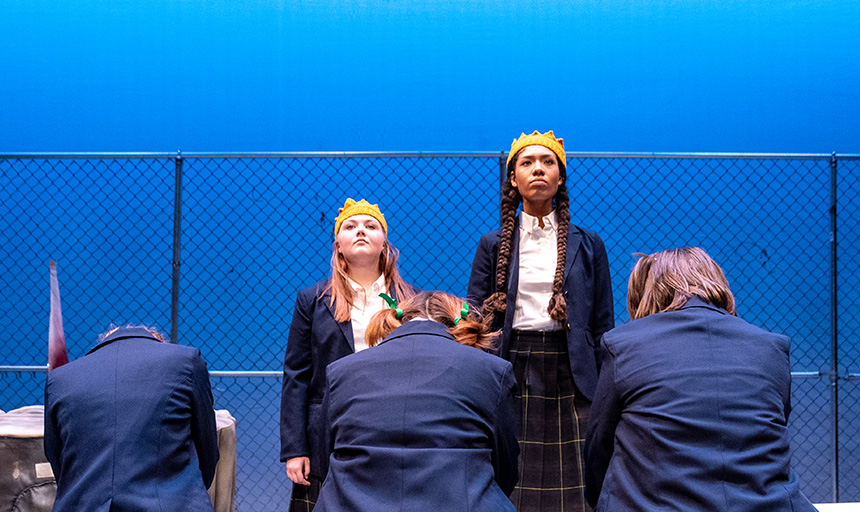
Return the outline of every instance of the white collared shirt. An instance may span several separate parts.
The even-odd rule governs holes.
[[[561,325],[550,317],[547,311],[552,292],[552,285],[556,269],[558,253],[557,246],[557,233],[558,225],[555,210],[543,218],[544,228],[540,227],[538,218],[521,211],[519,231],[519,275],[513,322],[513,329],[532,331],[551,331],[561,329]]]
[[[386,302],[378,295],[381,293],[386,293],[385,282],[385,275],[381,275],[371,286],[369,292],[359,284],[348,278],[348,281],[354,292],[354,297],[353,306],[351,310],[351,324],[353,335],[355,352],[368,348],[365,338],[365,333],[371,317],[377,312],[388,307]]]

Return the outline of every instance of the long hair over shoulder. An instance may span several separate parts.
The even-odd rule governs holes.
[[[677,310],[684,306],[692,295],[697,295],[711,304],[725,310],[732,315],[736,315],[735,300],[723,271],[717,263],[699,246],[665,250],[651,254],[635,253],[640,257],[631,273],[628,288],[627,306],[631,319],[636,320],[655,313]]]
[[[348,281],[349,269],[346,260],[338,251],[335,240],[332,246],[331,268],[332,272],[330,284],[323,292],[331,290],[331,304],[334,308],[334,315],[337,322],[351,321],[351,310],[354,304],[355,294]],[[400,300],[409,299],[414,293],[412,289],[401,277],[397,267],[397,261],[399,257],[399,251],[385,238],[379,261],[379,270],[384,277],[387,290]]]
[[[403,317],[398,320],[394,309],[385,309],[378,312],[371,318],[365,333],[365,338],[368,345],[373,347],[403,323],[416,318],[423,318],[444,324],[458,343],[485,350],[491,350],[499,332],[490,332],[480,313],[471,307],[466,318],[462,319],[461,314],[465,300],[443,292],[434,291],[432,292],[421,292],[404,301],[398,302],[398,308],[403,311]],[[457,317],[461,319],[455,324]]]

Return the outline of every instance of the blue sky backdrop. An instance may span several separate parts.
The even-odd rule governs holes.
[[[422,0],[209,1],[199,0],[4,0],[0,5],[0,152],[49,151],[414,151],[503,151],[520,131],[554,129],[573,151],[639,151],[860,152],[860,3],[855,0],[811,1],[717,0],[482,0],[460,1]]]

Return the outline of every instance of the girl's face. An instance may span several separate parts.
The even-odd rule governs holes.
[[[531,145],[522,149],[516,161],[514,171],[511,177],[511,184],[518,189],[525,202],[540,203],[552,200],[562,182],[560,178],[560,170],[557,157],[553,151],[541,145]]]
[[[381,225],[376,219],[368,215],[361,214],[350,217],[342,223],[335,240],[338,253],[342,255],[350,266],[367,267],[377,267],[382,251],[386,237]]]

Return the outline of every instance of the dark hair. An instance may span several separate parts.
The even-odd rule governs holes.
[[[464,345],[486,350],[490,350],[499,332],[490,332],[488,326],[484,324],[480,312],[471,307],[465,320],[460,317],[465,300],[443,292],[435,291],[431,292],[421,292],[401,302],[396,306],[404,313],[399,320],[396,316],[396,310],[388,308],[377,312],[370,320],[365,335],[368,346],[374,346],[404,322],[417,318],[424,318],[444,324],[457,342]]]
[[[483,302],[483,311],[488,325],[492,323],[494,315],[505,311],[507,298],[505,293],[509,271],[514,232],[516,228],[516,212],[522,201],[522,197],[516,187],[510,182],[522,149],[512,157],[507,167],[507,178],[502,187],[501,196],[501,212],[502,216],[501,237],[496,273],[495,291]],[[557,236],[557,263],[552,288],[552,293],[547,310],[552,319],[563,324],[566,320],[566,303],[561,290],[564,274],[570,217],[566,173],[566,162],[561,162],[556,155],[559,167],[559,187],[554,197],[555,209],[558,223]]]
[[[662,251],[648,255],[639,253],[640,258],[634,267],[629,280],[627,304],[631,319],[636,320],[655,313],[677,310],[684,306],[692,295],[696,295],[731,314],[736,315],[735,301],[722,269],[704,250],[698,247],[689,247]]]

